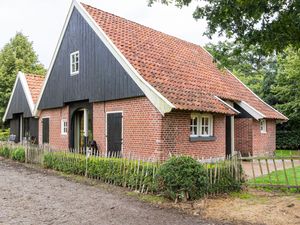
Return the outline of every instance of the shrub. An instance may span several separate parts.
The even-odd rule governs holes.
[[[282,149],[287,150],[285,149],[292,150],[299,150],[300,148],[300,138],[299,131],[278,131],[276,135],[276,148],[278,149]]]
[[[0,141],[7,141],[9,139],[9,135],[10,133],[9,129],[5,129],[7,130],[0,130]]]
[[[179,157],[173,157],[168,160],[163,164],[161,166],[158,171],[157,177],[160,189],[164,192],[166,196],[174,200],[181,199],[197,199],[201,197],[206,193],[207,181],[207,175],[206,171],[202,165],[192,158],[187,156],[181,156]]]
[[[13,160],[16,160],[21,162],[25,162],[25,150],[22,148],[17,148],[13,150],[11,156]]]
[[[0,148],[0,156],[4,157],[5,158],[10,158],[11,156],[11,151],[7,146],[3,146],[1,147]]]
[[[234,191],[239,191],[241,188],[243,182],[242,175],[243,175],[242,166],[240,163],[235,163],[231,161],[222,161],[215,164],[209,164],[207,167],[207,172],[209,181],[210,181],[207,187],[207,193],[213,194],[218,193],[228,193]]]

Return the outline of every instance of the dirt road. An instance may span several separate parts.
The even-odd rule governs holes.
[[[35,170],[27,168],[22,165],[0,159],[0,224],[10,225],[11,224],[32,224],[36,225],[47,224],[73,224],[71,225],[97,224],[110,225],[108,224],[137,225],[141,224],[144,225],[165,225],[170,224],[174,225],[195,224],[223,224],[202,220],[198,217],[190,216],[182,213],[174,209],[161,209],[139,201],[133,198],[96,187],[70,181],[64,178],[55,176]]]

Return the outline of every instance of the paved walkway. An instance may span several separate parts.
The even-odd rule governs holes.
[[[19,224],[25,225],[30,224],[36,225],[49,224],[67,224],[76,225],[95,224],[108,225],[112,224],[116,225],[120,224],[125,225],[165,225],[169,224],[176,225],[190,225],[197,224],[201,225],[216,224],[223,224],[202,220],[198,217],[191,216],[183,214],[176,210],[158,208],[121,194],[91,186],[66,180],[65,178],[54,176],[27,168],[22,165],[6,161],[0,160],[0,224],[6,225]]]

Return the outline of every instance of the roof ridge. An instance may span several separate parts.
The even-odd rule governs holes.
[[[138,26],[140,26],[146,28],[150,30],[161,34],[165,36],[167,36],[171,38],[176,39],[179,41],[183,42],[190,45],[193,45],[199,48],[204,49],[204,47],[200,45],[183,39],[170,34],[168,34],[150,27],[139,23],[134,21],[117,15],[110,12],[108,12],[98,8],[82,2],[80,2],[81,5],[90,7],[94,9],[118,18],[136,24]]]

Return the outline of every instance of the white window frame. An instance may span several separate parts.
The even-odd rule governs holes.
[[[79,51],[76,51],[70,54],[70,72],[71,76],[79,74],[80,66],[80,55]],[[74,54],[76,56],[78,53],[78,61],[73,62],[73,58]],[[73,71],[73,66],[74,64],[78,64],[78,68],[77,66],[78,70],[77,71]]]
[[[267,123],[266,119],[261,119],[259,120],[260,132],[263,133],[267,133]]]
[[[66,119],[62,119],[61,122],[61,135],[67,135],[68,133],[68,120]]]
[[[197,133],[195,134],[190,134],[191,137],[199,137],[197,136],[204,137],[209,137],[213,136],[213,115],[211,114],[206,114],[208,113],[203,114],[199,113],[192,113],[191,116],[191,120],[195,118],[197,118]],[[208,120],[208,134],[203,134],[202,131],[203,123],[202,125],[202,120],[203,118],[207,118]],[[191,124],[190,124],[190,130],[192,126],[193,127],[195,126]]]

